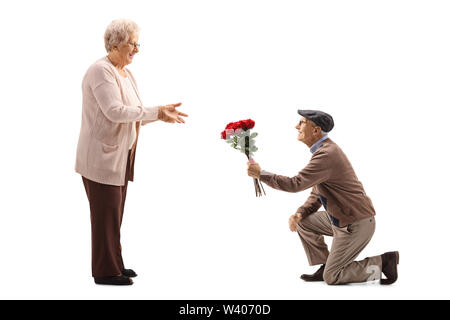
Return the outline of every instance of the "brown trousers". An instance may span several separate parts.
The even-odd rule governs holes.
[[[126,173],[124,186],[116,186],[98,183],[82,177],[83,182],[90,205],[91,229],[92,253],[92,277],[98,277],[115,276],[121,274],[124,267],[121,251],[120,234],[128,183],[133,172],[134,159],[130,150],[128,157]]]
[[[380,279],[382,264],[381,256],[370,257],[360,261],[354,261],[359,254],[366,246],[370,242],[375,230],[375,217],[368,218],[357,222],[342,228],[337,227],[332,224],[328,214],[324,211],[319,211],[303,219],[299,222],[297,230],[306,253],[310,265],[325,264],[324,279],[327,284],[339,284],[363,282]],[[333,237],[332,247],[330,253],[324,239],[324,235]]]

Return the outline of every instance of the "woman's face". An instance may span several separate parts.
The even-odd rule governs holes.
[[[116,52],[117,56],[121,62],[121,64],[126,65],[130,64],[133,60],[135,54],[139,52],[138,43],[138,36],[135,34],[131,34],[129,38],[128,43],[121,44],[114,50],[118,50]]]

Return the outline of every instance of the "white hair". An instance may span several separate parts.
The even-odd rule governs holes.
[[[127,19],[118,19],[111,22],[106,29],[104,36],[105,48],[107,52],[111,52],[113,47],[129,41],[130,35],[134,34],[139,35],[140,28],[138,26],[135,22]]]

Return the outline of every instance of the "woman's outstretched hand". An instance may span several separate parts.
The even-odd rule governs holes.
[[[167,105],[158,107],[158,120],[171,123],[185,123],[184,119],[181,117],[188,117],[188,115],[177,110],[175,109],[178,107],[182,104],[181,101],[180,103],[172,104]]]

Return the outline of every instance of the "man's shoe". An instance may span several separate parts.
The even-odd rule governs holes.
[[[301,275],[301,277],[300,278],[305,281],[310,282],[324,281],[323,276],[324,271],[325,267],[325,264],[324,264],[313,274],[310,275],[306,274]]]
[[[120,276],[100,277],[95,277],[94,280],[96,284],[109,285],[132,285],[133,283],[133,281],[128,277],[121,275]]]
[[[137,276],[137,274],[131,269],[123,269],[122,271],[122,275],[126,277],[132,278]]]
[[[382,279],[380,280],[380,284],[384,285],[388,285],[392,284],[396,281],[398,277],[397,266],[399,263],[399,253],[400,252],[397,251],[393,252],[389,252],[382,254],[382,273],[388,278],[386,279]]]

